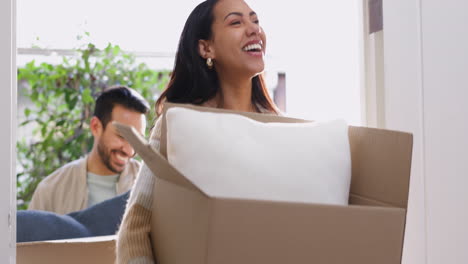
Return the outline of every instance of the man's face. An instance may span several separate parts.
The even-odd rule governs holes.
[[[113,173],[118,173],[122,172],[129,161],[135,154],[134,150],[131,146],[117,131],[111,123],[113,120],[126,125],[132,126],[143,135],[146,128],[146,120],[144,114],[131,110],[119,105],[115,105],[112,112],[112,120],[98,133],[97,140],[97,148],[99,156],[104,165]]]

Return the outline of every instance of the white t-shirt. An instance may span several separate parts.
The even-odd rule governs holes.
[[[87,172],[88,197],[88,207],[92,206],[103,201],[114,197],[117,195],[116,188],[117,183],[119,178],[119,174],[104,176],[98,175],[93,173]]]

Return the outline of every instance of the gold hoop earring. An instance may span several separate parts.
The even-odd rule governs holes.
[[[207,58],[206,63],[208,68],[211,69],[213,68],[213,62],[211,58]]]

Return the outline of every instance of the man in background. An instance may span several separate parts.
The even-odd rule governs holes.
[[[85,209],[96,204],[124,193],[130,190],[140,168],[140,163],[132,158],[136,153],[131,146],[115,129],[110,123],[113,121],[132,126],[143,135],[146,128],[146,120],[145,115],[150,109],[147,101],[136,91],[127,87],[120,86],[110,88],[101,93],[97,99],[94,114],[90,123],[90,128],[94,138],[93,148],[87,156],[69,163],[58,169],[42,181],[38,186],[29,205],[29,210],[40,210],[53,212],[59,214],[65,214]]]

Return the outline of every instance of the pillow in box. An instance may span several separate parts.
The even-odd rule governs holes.
[[[238,114],[203,112],[180,107],[174,107],[167,110],[166,116],[167,128],[167,155],[168,161],[206,194],[216,197],[263,200],[348,205],[351,174],[351,163],[347,124],[341,120],[322,123],[315,122],[307,123],[262,123]]]

